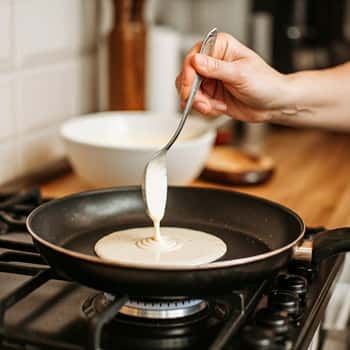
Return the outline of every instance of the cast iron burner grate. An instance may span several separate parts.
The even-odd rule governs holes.
[[[36,350],[38,346],[42,349],[57,349],[76,350],[89,349],[94,350],[101,349],[100,345],[101,341],[101,332],[103,328],[118,312],[128,299],[126,296],[117,297],[102,311],[96,314],[90,319],[89,326],[90,329],[88,343],[87,347],[81,347],[61,341],[53,340],[48,338],[44,339],[38,337],[25,334],[19,329],[7,326],[5,323],[5,317],[6,313],[9,309],[45,284],[52,280],[57,280],[66,281],[56,274],[52,269],[47,266],[38,253],[29,253],[16,251],[17,252],[7,252],[0,254],[0,273],[4,272],[22,275],[27,275],[32,276],[18,287],[5,296],[0,299],[0,345],[10,344],[8,348],[12,348],[15,344],[24,344],[33,346]],[[4,247],[0,240],[0,248]],[[16,249],[21,250],[21,244]],[[12,249],[16,246],[15,242]],[[42,264],[42,267],[37,266]],[[18,349],[18,347],[13,348]]]

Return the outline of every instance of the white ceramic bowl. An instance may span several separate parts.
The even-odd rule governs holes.
[[[156,115],[150,112],[104,112],[71,119],[63,124],[61,130],[68,156],[75,170],[81,178],[94,185],[115,186],[136,185],[141,184],[145,165],[160,147],[165,144],[176,128],[178,123],[178,116]],[[193,180],[200,174],[215,138],[215,131],[209,129],[203,132],[209,123],[199,118],[191,117],[187,122],[178,140],[169,151],[167,159],[169,184],[186,184]]]

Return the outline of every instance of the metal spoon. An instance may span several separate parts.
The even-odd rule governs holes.
[[[150,217],[158,229],[156,234],[154,237],[155,240],[160,240],[159,229],[159,224],[164,215],[166,203],[167,191],[167,179],[166,156],[167,152],[175,142],[182,130],[186,120],[191,110],[193,101],[202,81],[202,77],[197,74],[196,75],[192,85],[190,94],[185,107],[183,115],[176,130],[166,145],[162,147],[160,151],[147,163],[144,173],[144,179],[142,188],[143,196],[147,212]],[[208,33],[203,41],[200,51],[201,54],[211,55],[214,47],[218,31],[215,27]]]

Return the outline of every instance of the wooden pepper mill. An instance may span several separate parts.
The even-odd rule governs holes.
[[[109,110],[141,110],[145,109],[145,88],[146,30],[146,26],[144,18],[144,8],[145,0],[114,0],[114,12],[115,24],[109,39]]]

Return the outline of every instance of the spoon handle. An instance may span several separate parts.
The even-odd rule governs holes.
[[[190,94],[188,99],[180,122],[175,132],[171,138],[168,142],[163,148],[163,150],[168,151],[173,144],[176,140],[179,135],[192,108],[193,101],[202,81],[202,77],[196,73],[191,89]],[[208,33],[203,41],[200,51],[201,54],[210,55],[212,54],[213,50],[216,40],[218,32],[217,28],[214,28]]]

